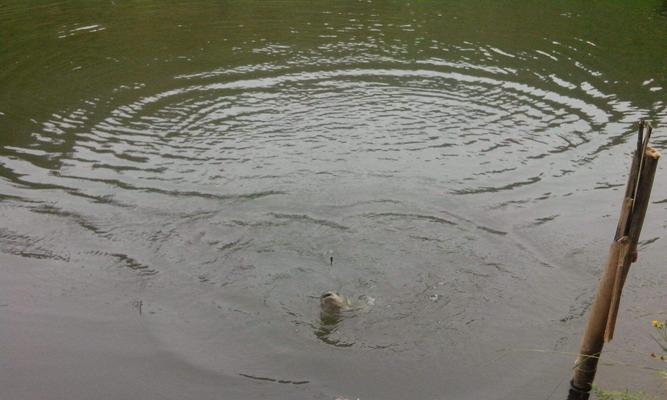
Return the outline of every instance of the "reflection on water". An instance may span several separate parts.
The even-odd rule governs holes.
[[[347,343],[340,340],[331,338],[332,335],[336,333],[337,329],[344,317],[340,314],[334,314],[321,312],[320,317],[319,326],[316,327],[315,332],[315,336],[321,341],[326,344],[338,347],[350,347],[354,345],[354,343]]]
[[[0,121],[4,130],[0,135],[0,251],[20,257],[61,261],[82,267],[81,279],[127,282],[140,288],[147,329],[169,351],[205,370],[253,381],[302,385],[329,395],[344,390],[364,398],[513,398],[518,391],[540,394],[562,381],[571,361],[521,354],[496,357],[498,350],[530,347],[561,351],[573,350],[590,297],[601,246],[614,214],[630,149],[638,117],[649,117],[659,126],[667,121],[667,72],[658,55],[667,53],[664,1],[644,5],[608,4],[599,6],[542,2],[509,6],[495,2],[487,4],[340,2],[329,4],[266,1],[231,4],[200,0],[195,2],[113,2],[97,6],[67,2],[31,4],[12,0],[0,7],[0,34],[7,44],[0,52]],[[316,295],[332,288],[378,299],[378,304],[364,312],[320,316]],[[644,250],[660,252],[663,226],[646,226]],[[657,186],[651,211],[654,221],[665,220],[667,192]],[[667,143],[659,128],[653,143],[662,148]]]
[[[358,314],[368,312],[375,303],[375,299],[366,295],[362,295],[353,301],[344,296],[336,292],[326,292],[320,298],[321,311],[319,325],[314,326],[315,336],[324,343],[337,347],[351,347],[356,343],[349,341],[343,341],[334,337],[338,330],[341,323],[346,319],[355,318]]]

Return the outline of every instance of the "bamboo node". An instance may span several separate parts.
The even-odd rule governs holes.
[[[655,148],[649,147],[646,150],[645,155],[655,160],[659,160],[661,156],[661,153],[657,150]]]

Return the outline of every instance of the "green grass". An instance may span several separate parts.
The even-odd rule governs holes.
[[[657,400],[656,398],[648,395],[642,392],[631,392],[627,390],[623,391],[607,391],[594,386],[593,389],[593,393],[597,400]]]

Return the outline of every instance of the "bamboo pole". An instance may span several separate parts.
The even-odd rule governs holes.
[[[619,308],[622,290],[631,264],[637,260],[637,245],[645,217],[660,153],[647,145],[653,130],[649,122],[640,121],[637,148],[634,153],[615,236],[610,248],[606,266],[601,277],[581,343],[580,350],[573,371],[568,400],[588,400],[604,343],[612,339]]]
[[[614,280],[614,284],[612,288],[609,309],[606,318],[606,324],[604,334],[604,344],[612,340],[619,308],[622,289],[628,272],[631,261],[631,257],[627,256],[630,254],[630,242],[629,237],[625,236],[626,241],[622,244],[619,255]]]
[[[612,340],[619,307],[622,290],[629,271],[630,266],[637,258],[637,246],[648,206],[650,196],[658,161],[660,157],[660,153],[648,146],[644,153],[643,161],[643,167],[640,174],[635,197],[634,202],[635,207],[631,217],[628,235],[629,241],[620,261],[612,296],[612,300],[608,317],[607,328],[605,332],[605,343]]]
[[[575,363],[569,400],[577,399],[587,399],[595,376],[598,360],[604,344],[603,338],[606,328],[611,298],[611,294],[614,284],[622,243],[615,240],[610,247],[607,264],[599,283],[596,297],[593,303],[588,321],[580,347],[579,355]],[[581,394],[585,394],[585,396],[572,397],[572,389],[576,389]],[[627,237],[620,239],[627,243]]]

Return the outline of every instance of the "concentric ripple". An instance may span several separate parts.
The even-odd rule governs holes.
[[[35,135],[37,147],[4,147],[12,155],[3,157],[6,168],[12,171],[15,187],[43,185],[49,192],[15,193],[43,204],[33,209],[40,214],[69,218],[108,243],[84,251],[149,276],[176,273],[200,283],[225,287],[228,294],[252,288],[248,304],[261,297],[273,312],[287,313],[299,327],[311,325],[309,297],[333,284],[343,286],[355,281],[351,291],[380,290],[379,299],[393,292],[395,312],[385,312],[363,324],[364,332],[388,330],[388,320],[401,327],[409,314],[415,335],[425,340],[436,327],[414,311],[429,298],[439,299],[445,286],[455,283],[461,293],[474,293],[476,286],[502,297],[503,265],[490,259],[507,257],[495,238],[508,235],[508,229],[479,216],[470,221],[453,196],[505,192],[566,177],[584,157],[594,156],[606,139],[596,134],[624,114],[587,100],[513,81],[511,71],[486,66],[475,76],[475,69],[430,58],[419,63],[419,69],[407,69],[398,61],[394,68],[332,68],[316,71],[252,66],[175,77],[172,88],[154,94],[142,84],[119,87],[114,98],[94,100],[65,116],[55,115]],[[321,270],[322,252],[334,251],[344,257],[358,257],[365,264],[361,272]],[[415,245],[426,259],[409,274],[385,261],[386,243],[405,243],[405,247],[388,252],[408,265]],[[464,315],[474,297],[457,305],[448,297],[431,307],[446,307],[447,314]],[[458,262],[443,275],[434,262],[442,254],[456,254]],[[404,348],[398,342],[340,339],[363,346]],[[296,304],[290,296],[302,276],[310,276],[307,290]],[[57,161],[52,167],[40,168],[40,157]],[[532,271],[513,269],[510,280]],[[65,192],[52,202],[50,190]],[[427,191],[424,199],[413,197],[412,193]],[[567,195],[568,189],[548,196]],[[395,286],[397,277],[406,287]],[[48,154],[55,147],[61,154]]]
[[[175,275],[209,288],[223,287],[225,295],[212,301],[239,312],[260,313],[262,323],[276,323],[275,315],[284,315],[299,327],[306,327],[306,337],[362,348],[417,352],[411,343],[450,342],[467,332],[464,325],[474,320],[467,310],[504,297],[506,283],[538,276],[526,265],[504,265],[510,253],[499,240],[519,245],[518,255],[526,251],[508,228],[478,215],[471,220],[454,196],[505,192],[566,176],[580,157],[589,156],[605,140],[593,132],[606,129],[616,112],[582,99],[512,81],[507,72],[486,67],[484,76],[465,73],[431,58],[420,63],[420,69],[392,68],[334,68],[318,71],[260,70],[250,67],[212,73],[177,76],[173,88],[154,94],[142,85],[119,88],[123,99],[137,97],[120,105],[98,99],[66,116],[54,116],[35,137],[45,146],[69,146],[57,158],[57,167],[50,171],[30,162],[30,156],[39,158],[47,151],[6,147],[18,156],[4,157],[18,186],[40,184],[69,194],[52,204],[34,209],[43,215],[59,215],[75,221],[107,243],[86,250],[87,256],[102,257],[152,278],[173,280]],[[356,328],[351,322],[324,332],[312,315],[312,296],[333,287],[374,296],[389,309],[371,310]],[[456,261],[442,271],[437,260],[445,253]],[[335,253],[336,268],[323,263],[325,252]],[[539,264],[550,266],[539,254],[528,251],[529,257]],[[400,330],[408,341],[383,335]],[[436,334],[444,329],[453,333],[446,341]],[[30,193],[31,199],[46,202],[39,194]],[[60,137],[75,137],[68,143],[58,143]],[[305,280],[306,290],[294,297]],[[388,248],[387,243],[402,243],[398,248]],[[481,299],[474,294],[481,289],[486,293]],[[235,330],[251,335],[240,325]],[[437,310],[440,320],[429,318]],[[412,193],[426,192],[418,199]],[[106,107],[108,115],[97,114]],[[413,259],[418,248],[419,262]]]
[[[600,144],[591,133],[604,129],[612,116],[594,103],[498,78],[479,77],[450,71],[390,69],[340,69],[331,71],[286,73],[276,76],[197,85],[196,78],[181,79],[187,86],[144,97],[113,109],[106,118],[87,129],[76,129],[86,125],[87,110],[79,110],[66,117],[55,118],[43,125],[45,133],[74,133],[77,138],[58,172],[67,187],[80,179],[125,189],[200,196],[220,196],[246,188],[248,196],[267,194],[321,174],[340,176],[369,173],[435,179],[449,185],[452,193],[467,193],[488,190],[483,177],[491,175],[494,181],[505,181],[507,188],[540,180],[539,174],[516,171],[531,164],[537,172],[546,161],[536,161],[553,156],[575,160]],[[266,180],[271,180],[273,189],[263,190]]]

